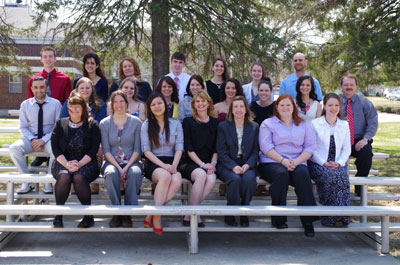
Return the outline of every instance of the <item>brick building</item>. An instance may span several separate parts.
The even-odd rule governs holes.
[[[40,50],[45,45],[53,46],[63,41],[63,37],[48,37],[46,33],[48,28],[57,26],[53,23],[48,23],[36,30],[35,36],[11,36],[16,44],[18,50],[18,54],[17,58],[27,64],[30,68],[30,73],[24,74],[14,64],[7,67],[8,72],[0,72],[0,116],[6,116],[9,109],[19,109],[20,103],[27,98],[28,92],[28,82],[30,77],[43,69],[40,59]],[[11,24],[20,29],[27,28],[33,26],[33,22],[31,16],[33,13],[32,9],[28,1],[24,1],[20,4],[16,4],[16,1],[0,1],[0,7],[3,3],[3,14],[8,24]],[[76,75],[80,75],[82,71],[82,64],[81,59],[77,59],[72,56],[72,52],[68,50],[56,50],[56,68],[72,77]],[[90,46],[83,46],[79,53],[83,56],[85,53],[93,51]]]

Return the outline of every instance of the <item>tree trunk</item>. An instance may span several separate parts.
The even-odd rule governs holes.
[[[158,80],[163,76],[169,73],[169,28],[168,5],[168,0],[152,0],[151,9],[152,33],[152,55],[153,85],[153,89],[157,84]]]

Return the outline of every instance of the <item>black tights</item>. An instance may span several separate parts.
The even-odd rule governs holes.
[[[58,178],[55,186],[55,190],[56,204],[59,205],[64,205],[68,198],[70,191],[72,182],[74,184],[74,188],[79,200],[82,205],[91,205],[91,192],[89,183],[85,177],[79,174],[61,174]]]

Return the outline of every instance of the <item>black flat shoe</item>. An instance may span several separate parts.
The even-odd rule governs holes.
[[[77,227],[80,228],[88,228],[94,225],[94,221],[93,216],[84,216],[82,220],[78,225]]]
[[[236,220],[234,216],[225,216],[224,218],[225,224],[226,224],[230,226],[238,226],[238,222],[237,224]]]
[[[304,231],[305,235],[308,237],[314,237],[315,234],[313,224],[311,223],[305,223],[304,225],[303,223]]]
[[[243,227],[249,227],[249,218],[246,216],[240,216],[240,226]]]
[[[60,215],[56,215],[58,216],[55,216],[53,223],[53,227],[56,228],[63,228],[63,219],[62,221],[63,217]]]
[[[190,226],[190,221],[186,220],[182,220],[182,225],[186,227]]]
[[[272,226],[278,229],[284,229],[288,228],[288,225],[284,222],[272,222]]]

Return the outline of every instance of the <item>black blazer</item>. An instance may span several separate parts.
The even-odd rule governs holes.
[[[238,142],[236,128],[235,123],[233,122],[224,121],[224,122],[219,123],[217,137],[217,142],[216,146],[217,150],[219,163],[229,169],[231,169],[238,165],[235,161],[237,157],[238,149]],[[258,159],[259,148],[258,139],[259,127],[257,123],[253,122],[245,122],[244,124],[242,144],[241,143],[242,154],[242,158],[244,162],[255,170]]]
[[[57,120],[51,136],[51,143],[52,151],[56,159],[60,155],[65,154],[67,146],[68,132],[69,122],[69,118],[62,118]],[[101,140],[101,136],[99,127],[97,121],[93,120],[89,120],[88,124],[83,124],[84,134],[84,138],[85,148],[84,153],[91,157],[92,160],[96,160],[96,155],[98,151]]]

